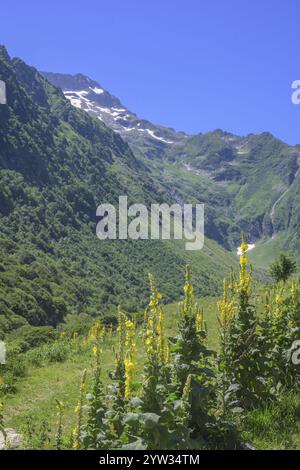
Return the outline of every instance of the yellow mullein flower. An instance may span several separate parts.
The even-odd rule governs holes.
[[[193,303],[193,287],[191,283],[190,267],[187,264],[186,269],[185,281],[184,290],[184,299],[182,305],[182,311],[183,315],[187,315],[188,316],[193,315],[192,309]]]
[[[196,331],[199,332],[203,331],[204,327],[203,329],[204,324],[203,319],[203,311],[200,311],[200,310],[196,304]]]
[[[146,310],[145,311],[145,316],[146,330],[144,336],[144,343],[146,347],[147,356],[157,357],[163,364],[167,361],[168,353],[168,345],[165,333],[164,318],[163,311],[159,304],[159,300],[161,299],[161,295],[158,291],[153,276],[149,274],[151,296],[150,294],[150,301]]]
[[[120,364],[124,362],[125,347],[126,337],[126,315],[121,311],[121,307],[119,305],[118,310],[118,324],[117,328],[118,340],[118,346],[119,344],[118,352],[116,356],[116,359]]]
[[[291,286],[291,292],[292,302],[293,308],[297,308],[298,303],[298,299],[299,289],[297,283],[294,281],[292,281]]]
[[[94,323],[89,332],[89,337],[93,339],[101,339],[105,334],[105,327],[101,325],[101,321],[99,320]]]
[[[126,320],[125,324],[126,330],[126,339],[125,344],[127,349],[126,356],[124,361],[125,371],[125,397],[128,398],[132,392],[135,375],[137,369],[136,360],[136,343],[135,324],[130,320]]]
[[[165,331],[165,326],[164,315],[162,309],[160,309],[158,317],[157,331],[158,335],[158,348],[160,356],[161,359],[163,363],[167,363],[168,353],[168,345],[166,336]]]
[[[63,428],[62,424],[63,412],[64,405],[62,401],[56,400],[57,406],[57,418],[58,416],[57,425],[57,429],[55,437],[56,446],[56,450],[61,450],[62,442]]]
[[[221,326],[224,330],[228,330],[232,321],[234,317],[234,301],[228,299],[228,293],[227,282],[225,278],[224,280],[223,299],[217,304],[219,312],[219,316],[218,318]]]
[[[188,402],[191,391],[191,379],[192,377],[190,373],[187,378],[183,389],[182,398],[184,401]]]
[[[277,318],[281,317],[282,313],[283,299],[282,291],[281,290],[276,294],[275,299],[275,307],[274,314],[276,318]]]
[[[74,429],[73,434],[74,438],[73,447],[76,451],[80,448],[81,442],[81,436],[83,417],[83,409],[84,395],[86,388],[86,378],[87,372],[88,371],[84,370],[81,381],[80,390],[79,402],[75,409],[76,414],[78,415],[76,428]]]
[[[240,275],[238,289],[242,292],[246,293],[248,295],[252,294],[251,293],[252,273],[252,269],[250,266],[250,272],[247,271],[248,261],[247,251],[248,249],[248,244],[243,240],[242,244],[241,245],[240,266]]]

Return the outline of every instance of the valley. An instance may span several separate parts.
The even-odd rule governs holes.
[[[288,146],[268,133],[241,137],[219,130],[204,134],[193,136],[157,125],[140,118],[130,111],[117,99],[96,82],[81,74],[75,76],[43,72],[44,76],[53,84],[60,87],[73,105],[102,121],[119,133],[130,145],[136,157],[147,165],[149,174],[160,181],[175,201],[185,201],[206,203],[206,236],[215,240],[227,249],[231,250],[237,245],[243,232],[251,244],[270,237],[283,229],[282,224],[288,224],[283,230],[289,231],[289,222],[283,219],[288,215],[279,210],[278,220],[274,210],[286,204],[289,192],[297,187],[299,170],[299,151],[297,147]],[[299,221],[295,212],[294,222],[298,227]]]
[[[249,440],[259,448],[299,448],[299,421],[294,420],[300,400],[297,391],[298,371],[292,367],[287,353],[298,332],[299,291],[295,276],[287,283],[274,283],[268,272],[270,264],[282,250],[300,262],[299,213],[299,146],[287,145],[268,132],[239,136],[220,130],[190,135],[153,123],[136,115],[95,81],[81,74],[74,75],[40,72],[18,58],[11,58],[5,48],[0,46],[0,77],[6,82],[7,104],[0,108],[0,337],[8,346],[8,360],[3,369],[0,391],[5,400],[5,412],[0,407],[0,422],[17,429],[27,437],[26,446],[42,449],[57,448],[159,448],[235,448]],[[99,239],[96,235],[97,207],[102,203],[116,207],[124,194],[129,205],[139,203],[148,211],[155,204],[205,204],[205,242],[202,250],[188,251],[184,239],[122,240]],[[273,426],[269,435],[261,422],[285,413],[285,405],[289,410],[284,431]],[[287,406],[280,392],[283,383],[289,397]],[[81,435],[84,418],[87,424],[86,438]],[[190,407],[190,393],[199,409]],[[253,276],[248,261],[248,256],[254,267]]]

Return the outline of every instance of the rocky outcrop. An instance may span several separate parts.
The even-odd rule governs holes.
[[[21,447],[22,443],[22,436],[15,431],[15,430],[11,428],[7,428],[3,431],[5,432],[0,432],[0,450],[11,449],[17,449]]]

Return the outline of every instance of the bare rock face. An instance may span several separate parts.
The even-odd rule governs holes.
[[[15,430],[11,428],[7,428],[5,429],[6,439],[5,439],[4,435],[1,431],[0,434],[0,450],[9,449],[17,449],[21,447],[22,441],[22,436],[15,431]]]

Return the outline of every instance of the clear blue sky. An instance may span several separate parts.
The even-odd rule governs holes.
[[[203,132],[219,128],[239,134],[268,131],[290,143],[300,143],[300,105],[296,106],[291,103],[291,83],[300,77],[300,0],[65,0],[10,0],[0,4],[0,43],[5,44],[11,56],[19,56],[29,63],[42,70],[73,73],[81,72],[100,82],[107,89],[120,98],[127,107],[141,116],[162,124],[191,133]]]

